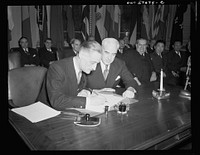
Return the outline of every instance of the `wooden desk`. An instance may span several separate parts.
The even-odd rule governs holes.
[[[182,98],[178,96],[180,90],[177,88],[170,88],[171,95],[169,99],[161,100],[159,101],[151,96],[151,94],[153,87],[151,86],[141,88],[140,93],[138,96],[139,102],[135,103],[130,106],[130,110],[127,115],[121,115],[114,111],[110,111],[107,119],[104,113],[98,116],[101,117],[101,124],[97,127],[85,127],[75,126],[72,120],[67,120],[63,119],[63,113],[57,116],[34,124],[29,121],[25,118],[9,110],[9,122],[29,147],[32,150],[121,150],[128,149],[126,150],[161,149],[167,149],[190,137],[191,137],[191,107],[190,100]]]

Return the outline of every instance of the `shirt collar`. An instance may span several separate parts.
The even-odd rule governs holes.
[[[101,69],[102,67],[102,72],[104,72],[105,68],[106,65],[101,61],[100,60]],[[110,69],[110,65],[108,65],[108,71]]]
[[[76,57],[73,57],[73,62],[75,70],[76,76],[78,77],[79,72],[82,72],[80,68],[79,67],[77,60],[76,62]]]

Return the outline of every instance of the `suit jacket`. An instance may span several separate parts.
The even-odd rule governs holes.
[[[123,56],[123,59],[126,63],[127,67],[132,74],[138,77],[139,81],[143,84],[146,84],[150,82],[150,78],[152,73],[153,70],[154,72],[153,66],[150,57],[151,56],[147,53],[145,53],[145,56],[141,56],[136,50],[130,49],[125,52]]]
[[[73,56],[69,58],[62,59],[60,60],[55,62],[51,65],[50,66],[47,72],[46,87],[49,101],[51,106],[58,110],[64,110],[67,108],[71,108],[73,107],[80,108],[80,106],[85,107],[86,99],[85,97],[79,97],[77,96],[78,92],[78,90],[84,88],[86,85],[86,78],[85,74],[82,74],[82,76],[80,84],[78,86],[73,61]]]
[[[29,51],[27,55],[24,50],[22,49],[24,48],[18,47],[20,48],[15,48],[15,50],[20,52],[21,56],[20,58],[21,66],[22,67],[25,65],[29,65],[33,64],[37,66],[39,65],[40,61],[38,53],[36,49],[28,47],[28,51]]]
[[[167,56],[167,67],[168,71],[172,72],[171,71],[179,72],[181,67],[187,66],[187,55],[185,51],[180,51],[181,58],[178,54],[176,54],[175,50],[172,50],[168,52],[166,56]]]
[[[134,89],[137,85],[136,81],[134,80],[132,75],[128,70],[125,64],[125,62],[117,58],[116,57],[112,63],[111,63],[108,76],[107,77],[106,82],[104,79],[100,63],[99,62],[95,71],[91,72],[91,74],[87,75],[87,87],[94,89],[111,88],[115,88],[118,84],[120,82],[120,78],[122,79],[124,83],[126,88],[130,86],[134,87]]]
[[[160,57],[154,50],[154,52],[150,54],[150,56],[154,70],[155,72],[159,74],[161,70],[162,68],[165,73],[166,71],[166,55],[162,53],[161,54],[162,57]]]
[[[67,58],[72,56],[76,56],[76,55],[73,50],[73,49],[69,47],[70,48],[66,48],[64,51],[64,58]]]
[[[51,52],[46,49],[46,47],[43,47],[38,50],[38,51],[40,59],[40,65],[45,67],[48,68],[49,66],[50,61],[56,61],[57,59],[57,55],[56,51],[57,53],[57,48],[53,47],[51,49],[52,51]]]

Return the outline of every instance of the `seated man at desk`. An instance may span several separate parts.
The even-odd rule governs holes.
[[[76,56],[67,58],[57,61],[50,65],[49,69],[48,69],[46,82],[47,92],[50,103],[50,105],[54,108],[58,110],[65,111],[67,107],[68,108],[85,108],[91,104],[100,105],[104,103],[106,99],[102,97],[97,95],[96,96],[92,96],[84,97],[79,95],[80,92],[78,91],[80,90],[84,91],[84,88],[86,84],[86,79],[85,74],[81,73],[84,72],[88,75],[91,71],[96,69],[97,63],[99,63],[101,59],[101,51],[102,53],[101,45],[95,41],[87,41],[82,44],[79,52]]]
[[[126,66],[124,61],[119,59],[115,57],[119,48],[119,41],[113,38],[105,38],[102,42],[102,58],[100,62],[97,66],[97,69],[93,72],[91,74],[87,75],[87,87],[94,89],[111,88],[115,88],[118,84],[121,78],[123,82],[124,82],[126,90],[123,94],[124,97],[133,98],[134,98],[136,92],[135,88],[137,84],[132,75],[128,70]]]

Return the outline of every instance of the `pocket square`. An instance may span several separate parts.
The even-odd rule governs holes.
[[[114,80],[116,81],[121,78],[119,77],[121,76],[116,76],[118,77]]]

